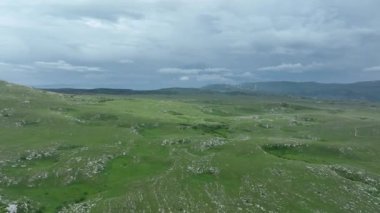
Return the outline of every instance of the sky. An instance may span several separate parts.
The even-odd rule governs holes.
[[[198,87],[210,84],[236,84],[244,82],[271,81],[309,81],[342,83],[373,80],[380,80],[380,0],[166,0],[4,0],[0,0],[0,79],[21,84],[38,87],[61,87],[94,88],[98,87],[144,89],[154,89],[168,87]]]

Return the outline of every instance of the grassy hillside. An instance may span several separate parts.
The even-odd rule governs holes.
[[[0,213],[16,206],[20,212],[226,212],[377,212],[380,207],[380,162],[378,156],[380,149],[380,109],[378,104],[370,103],[327,101],[316,101],[285,97],[233,95],[197,92],[162,94],[132,94],[128,96],[102,95],[64,95],[37,90],[0,82]]]

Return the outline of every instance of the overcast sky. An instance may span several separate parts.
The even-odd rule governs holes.
[[[348,82],[370,80],[380,80],[380,0],[374,0],[123,0],[0,0],[0,79],[33,86],[46,87],[79,87],[84,88],[103,87],[147,89],[178,86],[185,87],[195,87],[213,83],[235,83],[253,81],[276,81],[281,80],[331,82]]]

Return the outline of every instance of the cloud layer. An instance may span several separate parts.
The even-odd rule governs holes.
[[[117,0],[110,2],[98,0],[69,0],[65,1],[51,0],[18,1],[10,0],[1,0],[0,5],[0,79],[31,85],[55,86],[64,85],[83,87],[119,87],[145,89],[175,86],[199,86],[210,83],[273,80],[281,80],[339,82],[380,79],[380,72],[375,72],[379,64],[378,55],[380,48],[380,15],[377,10],[380,6],[379,0],[314,0],[310,1],[298,0],[235,0],[197,0],[193,1],[179,0]]]

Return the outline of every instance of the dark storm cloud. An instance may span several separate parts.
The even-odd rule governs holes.
[[[376,0],[310,0],[239,0],[235,1],[219,0],[133,0],[129,1],[73,0],[64,1],[52,0],[17,1],[11,0],[2,0],[0,6],[0,79],[31,85],[69,85],[81,87],[107,86],[112,87],[151,88],[174,86],[199,86],[210,83],[236,83],[244,81],[274,80],[323,81],[349,82],[359,80],[371,80],[380,78],[378,54],[380,50],[380,15],[377,10],[380,6],[380,2]]]

